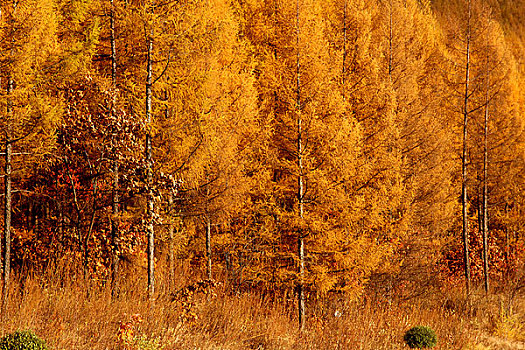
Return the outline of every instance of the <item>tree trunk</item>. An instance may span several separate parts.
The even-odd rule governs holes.
[[[3,318],[7,318],[7,310],[10,279],[11,241],[11,229],[12,207],[12,151],[11,118],[13,113],[12,104],[8,96],[7,113],[8,117],[5,132],[5,152],[4,203],[4,226],[3,273],[1,314]],[[13,88],[13,79],[8,79],[7,96],[11,95]]]
[[[96,215],[96,205],[97,201],[96,200],[98,193],[98,179],[93,177],[92,184],[92,198],[93,196],[92,205],[92,212],[89,223],[88,229],[83,240],[84,254],[83,260],[84,268],[84,277],[88,279],[91,282],[89,271],[89,257],[90,251],[89,246],[89,242],[93,233],[93,231]],[[88,296],[89,294],[90,288],[88,288]]]
[[[113,159],[112,164],[113,187],[112,190],[112,208],[111,231],[112,260],[111,263],[111,291],[112,297],[118,296],[119,265],[120,255],[119,242],[118,216],[119,214],[119,198],[118,194],[119,188],[119,166],[117,161]]]
[[[478,177],[478,189],[477,193],[478,199],[477,207],[478,219],[478,229],[481,234],[483,231],[483,181],[479,175]]]
[[[211,245],[211,219],[209,213],[206,213],[205,220],[206,218],[206,248],[207,270],[207,277],[210,281],[212,278],[212,260],[211,256],[212,252]]]
[[[152,95],[152,56],[153,46],[152,31],[147,40],[147,67],[146,90],[146,118],[147,130],[145,144],[146,172],[147,202],[146,225],[148,237],[147,254],[148,284],[148,299],[153,300],[155,288],[154,269],[154,219],[153,215],[154,211],[153,182],[152,165],[152,140],[150,128],[151,127]]]
[[[393,62],[393,11],[393,7],[392,0],[390,0],[389,5],[389,39],[388,37],[389,42],[389,46],[388,65],[388,75],[391,82],[392,82]]]
[[[119,165],[116,153],[119,152],[115,149],[113,150],[112,171],[112,208],[111,231],[112,260],[111,263],[111,292],[113,298],[118,294],[119,260],[119,236],[120,236],[118,227],[119,203]],[[115,7],[114,0],[110,0],[111,4],[110,20],[111,50],[111,69],[112,85],[114,90],[113,101],[113,105],[111,109],[111,113],[114,113],[116,100],[116,78],[117,62],[116,49],[115,26]],[[114,143],[112,147],[116,148]]]
[[[466,55],[465,84],[465,88],[463,112],[463,136],[462,159],[462,219],[463,217],[462,235],[464,252],[464,270],[466,282],[466,290],[467,298],[470,296],[471,284],[470,261],[469,254],[468,212],[467,214],[467,183],[468,179],[467,174],[467,138],[468,134],[467,129],[469,112],[468,108],[469,98],[470,61],[471,28],[470,17],[471,19],[471,1],[469,0],[468,5]]]
[[[304,218],[304,182],[303,159],[302,130],[301,102],[300,75],[300,70],[299,25],[299,0],[296,0],[296,39],[297,51],[296,72],[297,76],[296,87],[297,130],[297,146],[298,182],[298,193],[299,215],[301,222]],[[304,233],[299,229],[297,238],[298,242],[299,274],[298,293],[298,311],[299,327],[301,331],[304,330],[306,320],[305,317],[305,299],[304,286],[305,264],[305,254]]]
[[[346,67],[347,49],[346,44],[347,46],[347,0],[344,1],[343,18],[343,50],[342,71],[342,96],[344,100],[346,97],[345,89],[346,81]]]
[[[211,243],[211,220],[209,208],[210,198],[209,178],[207,173],[206,178],[207,185],[206,186],[206,196],[205,213],[206,235],[205,239],[206,249],[206,254],[207,274],[207,278],[211,280],[213,276],[212,275],[212,261],[211,256],[212,252]]]
[[[116,82],[117,64],[116,47],[115,24],[115,7],[114,0],[110,0],[111,5],[110,18],[110,30],[111,52],[111,65],[112,63],[111,70],[112,82],[113,88],[116,88]]]
[[[490,84],[489,63],[489,58],[487,54],[486,81],[485,113],[484,118],[484,143],[483,176],[483,228],[482,232],[483,238],[483,256],[484,278],[484,285],[485,293],[489,294],[489,285],[488,244],[488,164],[488,130],[489,108],[489,88]]]
[[[63,252],[63,245],[65,241],[64,236],[64,221],[63,206],[63,202],[61,199],[62,196],[59,193],[59,200],[57,204],[58,219],[59,223],[58,229],[57,246],[54,253],[54,266],[55,272],[57,271],[58,263],[60,256]]]
[[[174,269],[174,228],[173,215],[174,193],[174,184],[172,181],[171,187],[172,185],[168,198],[168,208],[170,215],[170,221],[168,229],[169,239],[168,265],[169,266],[168,287],[170,291],[174,289]]]
[[[506,269],[504,277],[504,281],[508,284],[510,275],[511,268],[510,267],[510,234],[509,229],[510,231],[509,224],[505,225],[505,263]],[[508,223],[509,221],[509,205],[507,202],[505,205],[505,217],[507,220]]]

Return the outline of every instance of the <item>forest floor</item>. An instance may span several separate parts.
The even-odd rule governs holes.
[[[7,317],[0,325],[0,336],[18,330],[30,329],[46,341],[50,348],[56,350],[162,350],[189,349],[342,349],[383,350],[408,349],[403,340],[404,332],[415,325],[426,325],[435,329],[439,342],[435,349],[468,350],[486,350],[525,349],[525,303],[523,297],[515,296],[510,306],[504,293],[485,297],[481,293],[473,295],[471,307],[467,309],[461,297],[437,293],[403,302],[384,303],[368,298],[355,302],[334,298],[309,302],[307,325],[303,332],[298,331],[294,301],[285,297],[265,297],[253,292],[232,294],[225,285],[209,286],[190,283],[186,280],[176,281],[177,296],[159,290],[157,299],[150,303],[145,296],[144,280],[130,277],[122,284],[118,298],[111,298],[110,288],[98,286],[96,279],[86,283],[82,280],[65,279],[45,280],[33,277],[13,282]]]

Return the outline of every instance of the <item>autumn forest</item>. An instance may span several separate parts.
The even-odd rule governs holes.
[[[3,213],[0,250],[2,335],[17,329],[33,329],[55,349],[404,349],[403,332],[414,324],[431,324],[438,333],[438,349],[516,349],[525,341],[524,314],[517,311],[525,300],[525,94],[525,23],[525,2],[505,0],[0,0],[0,199]]]

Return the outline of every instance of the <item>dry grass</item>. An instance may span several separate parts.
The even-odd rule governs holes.
[[[478,297],[473,299],[473,312],[468,313],[461,298],[449,298],[447,302],[440,296],[404,303],[382,304],[369,300],[354,302],[333,299],[316,302],[311,309],[306,332],[300,333],[297,329],[293,301],[277,301],[251,293],[231,295],[223,285],[215,288],[215,295],[205,294],[194,295],[186,306],[172,300],[162,291],[155,302],[149,303],[145,298],[144,281],[131,273],[123,284],[120,297],[112,301],[108,287],[94,287],[95,283],[69,279],[45,282],[35,277],[13,283],[9,308],[9,318],[0,324],[0,336],[18,329],[32,329],[54,349],[75,350],[130,349],[158,350],[193,349],[364,349],[385,350],[406,349],[402,337],[405,331],[415,325],[429,325],[438,335],[438,349],[520,349],[523,344],[516,339],[507,339],[502,335],[501,300],[496,297],[489,299]],[[144,319],[128,327],[133,330],[128,343],[119,340],[117,336],[121,324],[129,321],[137,313]],[[188,284],[188,280],[181,278],[176,284],[181,287]],[[513,322],[523,322],[523,315],[515,314]],[[193,312],[198,318],[192,319]]]

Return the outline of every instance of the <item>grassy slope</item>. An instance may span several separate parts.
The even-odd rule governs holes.
[[[405,349],[402,338],[405,331],[415,325],[428,325],[435,329],[439,339],[437,349],[519,349],[523,344],[516,341],[520,336],[519,325],[515,321],[523,321],[524,314],[519,315],[512,321],[501,319],[499,298],[487,301],[475,296],[471,315],[467,313],[461,298],[455,298],[452,293],[447,296],[437,294],[423,299],[400,303],[369,299],[354,303],[332,298],[311,308],[306,333],[300,334],[297,329],[293,299],[273,300],[251,293],[232,295],[226,292],[229,288],[222,286],[214,287],[211,294],[198,293],[190,296],[186,304],[172,300],[168,293],[162,293],[152,305],[144,299],[145,280],[134,279],[132,274],[126,281],[119,298],[112,302],[109,291],[103,288],[91,289],[84,281],[67,279],[57,283],[43,283],[35,279],[27,279],[23,284],[17,283],[13,286],[9,320],[0,323],[0,335],[19,329],[32,329],[55,350],[150,349],[353,349],[387,350]],[[131,322],[128,326],[132,333],[123,333],[119,341],[119,328],[132,320],[132,315],[139,314],[142,322]],[[180,279],[177,283],[178,288],[190,284],[188,280]],[[519,306],[525,306],[515,301],[514,310],[520,310]]]

